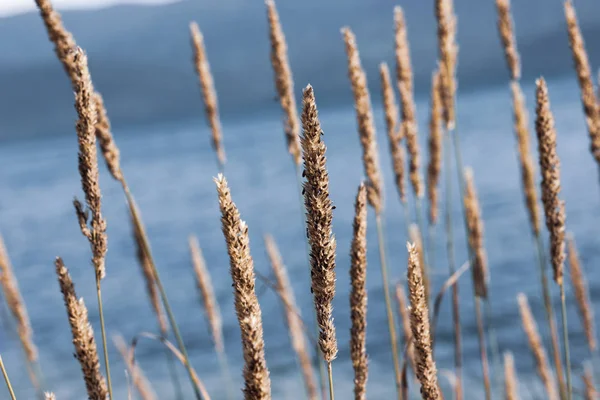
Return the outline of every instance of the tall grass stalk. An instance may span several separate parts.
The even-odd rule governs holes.
[[[8,390],[12,400],[16,400],[16,397],[9,378],[4,364],[1,355],[0,358],[0,368],[2,371],[3,376]]]
[[[111,379],[109,358],[108,353],[106,332],[103,309],[103,304],[102,300],[101,291],[100,277],[96,274],[96,290],[100,322],[103,347],[103,355],[105,363],[105,367],[107,384],[109,397],[110,400],[114,400],[112,389],[112,384]]]
[[[394,366],[395,378],[398,398],[401,399],[401,371],[397,343],[396,326],[394,316],[392,309],[391,297],[389,289],[389,283],[386,258],[385,245],[385,239],[383,221],[381,215],[377,213],[376,219],[379,253],[383,287],[385,300],[389,334],[390,334],[390,342]]]
[[[328,381],[329,385],[329,398],[330,400],[334,400],[334,392],[333,379],[332,364],[331,362],[327,362]]]
[[[132,216],[132,220],[140,233],[140,242],[143,250],[147,255],[156,280],[156,284],[160,294],[164,308],[168,318],[180,351],[184,359],[184,365],[186,368],[195,393],[195,397],[199,400],[202,399],[201,393],[194,378],[191,365],[183,339],[181,335],[167,296],[158,271],[156,267],[146,232],[142,222],[138,208],[128,186],[123,182],[123,188],[126,196],[127,202],[130,206]]]
[[[444,154],[445,196],[445,218],[446,240],[446,246],[449,270],[450,277],[455,273],[456,267],[455,261],[453,228],[452,215],[453,208],[452,197],[452,178],[451,151],[451,141],[450,134],[447,130],[444,135],[445,149]],[[458,282],[452,286],[452,315],[454,330],[453,328],[454,351],[454,362],[456,379],[455,390],[455,400],[462,400],[463,396],[462,383],[462,344],[460,320],[459,295],[459,291]]]

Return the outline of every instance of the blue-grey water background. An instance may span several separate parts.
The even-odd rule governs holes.
[[[225,343],[237,394],[242,386],[240,336],[234,312],[227,254],[221,230],[214,178],[217,170],[207,128],[201,119],[124,129],[114,126],[114,135],[121,150],[123,170],[141,208],[159,269],[193,363],[214,399],[224,398],[225,392],[193,276],[187,241],[189,234],[197,234],[211,273],[224,321]],[[74,357],[68,323],[53,267],[54,258],[61,255],[70,269],[79,295],[85,299],[94,328],[99,337],[98,315],[89,247],[76,222],[72,205],[73,196],[82,196],[77,170],[76,134],[4,143],[0,147],[0,225],[31,319],[47,386],[61,399],[85,398],[82,376]],[[465,163],[473,167],[485,222],[485,241],[489,257],[493,322],[501,349],[514,352],[524,398],[543,398],[535,373],[535,366],[522,330],[516,300],[518,292],[527,293],[539,324],[545,332],[535,255],[523,199],[516,155],[508,84],[459,95],[458,124]],[[251,247],[256,269],[267,276],[270,271],[263,244],[263,234],[272,233],[280,248],[300,307],[308,325],[312,324],[312,302],[294,167],[286,150],[278,105],[246,119],[222,124],[228,160],[226,173],[234,199],[250,229]],[[596,166],[591,156],[575,80],[573,76],[548,83],[558,131],[558,150],[562,163],[563,198],[566,202],[568,230],[575,235],[588,276],[591,294],[597,305],[600,281],[593,268],[598,261],[598,232],[600,196]],[[325,135],[332,199],[335,205],[334,230],[337,240],[337,290],[334,313],[340,351],[333,367],[338,398],[349,398],[352,388],[352,370],[348,352],[349,326],[349,249],[355,192],[363,174],[355,117],[352,108],[325,108],[320,114]],[[108,334],[120,333],[128,339],[143,331],[156,331],[156,320],[151,311],[137,260],[122,189],[101,165],[102,208],[108,224],[109,248],[103,294]],[[367,345],[370,369],[368,389],[371,398],[390,398],[395,390],[373,215],[369,214],[368,280],[369,302]],[[303,389],[278,298],[268,289],[261,297],[267,360],[271,374],[274,399],[302,399]],[[402,212],[392,177],[381,108],[374,107],[386,196],[385,221],[391,285],[404,279],[406,266],[405,233]],[[467,273],[460,281],[466,391],[470,399],[481,398],[482,390],[470,279]],[[141,340],[135,355],[161,398],[173,398],[163,351],[157,342]],[[0,350],[20,399],[33,398],[19,343],[4,330],[0,330]],[[450,308],[446,300],[442,307],[435,355],[444,387],[453,364]],[[590,356],[568,284],[567,288],[572,354],[577,386],[582,365]],[[465,260],[464,232],[457,195],[457,180],[453,174],[455,237],[458,263]],[[124,363],[112,344],[109,350],[117,399],[126,397]],[[438,230],[433,286],[439,288],[447,276],[442,228]],[[426,149],[427,98],[418,100],[421,149]],[[534,90],[533,81],[523,83],[531,113]],[[178,368],[185,392],[191,393],[183,368]],[[8,396],[1,387],[0,398]]]

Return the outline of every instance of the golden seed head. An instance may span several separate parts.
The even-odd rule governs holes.
[[[354,100],[359,136],[363,152],[363,165],[366,177],[367,194],[369,203],[375,210],[378,215],[383,209],[383,203],[382,180],[379,162],[375,126],[372,111],[370,95],[368,90],[366,74],[361,64],[360,57],[355,36],[349,27],[343,27],[342,32],[346,50],[348,69],[348,73],[351,84]]]
[[[219,174],[215,180],[221,213],[222,230],[226,241],[230,262],[230,272],[233,283],[236,315],[240,326],[245,365],[243,374],[245,383],[244,394],[246,399],[262,399],[266,400],[271,398],[271,382],[265,358],[262,319],[262,315],[255,289],[255,276],[253,260],[250,253],[250,248],[248,228],[245,222],[241,220],[237,206],[233,203],[227,181],[223,175]]]
[[[300,131],[296,102],[294,95],[294,82],[288,58],[286,41],[275,4],[274,0],[267,0],[266,2],[269,27],[269,34],[271,46],[271,62],[274,73],[275,85],[282,110],[284,114],[284,131],[286,138],[288,150],[296,165],[301,164]]]
[[[353,225],[353,236],[350,254],[351,263],[350,270],[351,289],[350,298],[350,315],[351,319],[350,342],[350,351],[354,372],[354,400],[366,400],[366,385],[368,377],[368,358],[366,348],[367,306],[367,291],[366,287],[367,269],[367,195],[365,186],[363,182],[359,187],[355,202],[355,213]]]
[[[205,108],[205,114],[211,129],[212,141],[212,145],[221,166],[225,164],[226,158],[223,144],[221,124],[219,114],[218,101],[213,79],[208,60],[204,43],[204,38],[197,24],[193,21],[190,25],[190,29],[194,54],[194,64],[199,78],[202,95]]]
[[[554,125],[554,119],[551,111],[548,91],[545,80],[541,78],[536,81],[536,129],[538,141],[538,148],[540,167],[542,178],[541,184],[542,190],[542,201],[544,206],[546,225],[550,235],[550,252],[554,275],[554,280],[561,286],[563,282],[563,270],[565,258],[565,223],[566,219],[564,202],[559,198],[561,185],[560,180],[560,162],[556,147],[556,131]]]
[[[429,219],[431,224],[436,224],[438,220],[439,210],[438,198],[439,196],[438,187],[441,173],[442,159],[443,136],[441,122],[442,115],[441,112],[442,106],[440,92],[440,74],[438,69],[432,76],[432,84],[430,106],[429,137],[428,141],[429,157],[429,162],[427,172],[427,189],[430,205]]]
[[[511,79],[515,81],[519,79],[521,74],[520,60],[517,48],[510,8],[510,0],[496,0],[496,3],[498,15],[498,28],[503,47],[508,68],[510,72]]]
[[[514,358],[511,352],[504,352],[504,362],[505,384],[505,400],[519,400],[520,397],[518,393],[518,382],[515,369],[514,362]]]
[[[336,241],[332,231],[333,205],[329,195],[329,178],[326,166],[326,147],[322,139],[323,132],[319,121],[314,92],[312,86],[308,85],[304,91],[302,119],[303,133],[301,141],[304,164],[304,171],[305,181],[303,185],[308,242],[310,246],[311,284],[319,329],[319,344],[325,361],[329,363],[335,359],[338,351],[335,327],[332,314],[333,310],[332,302],[335,294],[335,285],[336,281],[335,264]]]

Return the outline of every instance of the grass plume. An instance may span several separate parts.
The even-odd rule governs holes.
[[[262,319],[262,314],[255,290],[255,281],[254,264],[250,252],[248,230],[246,223],[241,220],[239,211],[232,200],[229,187],[224,176],[220,174],[215,180],[221,213],[222,230],[226,241],[230,262],[230,271],[234,288],[235,308],[241,331],[243,351],[245,365],[243,374],[245,383],[244,392],[245,399],[271,399],[271,382],[265,358]]]
[[[367,84],[367,79],[366,74],[362,67],[360,57],[354,33],[347,27],[343,27],[342,31],[347,57],[348,73],[353,93],[359,136],[362,148],[363,162],[366,178],[367,195],[369,203],[375,210],[377,214],[381,214],[383,207],[382,181],[378,155],[375,126],[373,116],[370,96]]]
[[[518,391],[518,382],[516,373],[515,369],[513,353],[507,352],[504,355],[504,364],[505,386],[505,400],[519,400],[520,398]]]
[[[441,95],[443,107],[443,118],[445,123],[446,129],[453,130],[455,126],[455,96],[457,87],[456,78],[456,72],[458,52],[458,46],[456,42],[456,31],[457,27],[456,16],[454,12],[453,0],[435,0],[435,13],[437,24],[437,31],[440,65],[441,89]]]
[[[355,214],[353,224],[353,236],[350,254],[351,265],[350,270],[351,289],[350,298],[350,316],[352,321],[350,336],[350,354],[354,370],[354,400],[366,400],[366,385],[368,377],[368,358],[366,349],[367,303],[368,299],[366,286],[367,270],[367,201],[365,184],[360,184],[355,203]]]
[[[498,15],[498,28],[504,51],[508,69],[510,72],[510,76],[513,81],[519,80],[521,73],[520,58],[517,49],[510,7],[510,0],[496,0],[497,11]]]
[[[57,258],[55,264],[58,280],[63,297],[71,329],[73,344],[75,348],[75,356],[80,364],[83,374],[89,399],[92,400],[105,400],[108,394],[105,378],[102,375],[93,329],[88,319],[88,312],[83,299],[78,298],[70,275],[61,258]]]
[[[526,334],[530,348],[535,359],[537,370],[546,390],[549,400],[556,400],[559,398],[556,390],[556,386],[548,361],[537,326],[528,303],[527,297],[521,293],[517,297],[522,320],[523,328]]]
[[[221,123],[220,121],[217,96],[204,42],[204,38],[196,22],[190,23],[190,30],[194,52],[194,65],[199,79],[205,110],[206,117],[208,120],[211,130],[213,148],[216,153],[219,166],[222,171],[226,162],[226,157],[223,144]]]
[[[269,35],[271,47],[270,59],[274,73],[275,86],[281,107],[284,114],[284,131],[289,152],[295,164],[299,166],[301,162],[300,135],[300,127],[294,93],[294,83],[288,58],[286,41],[275,4],[274,0],[266,0],[267,12],[269,27]]]
[[[595,331],[594,312],[592,304],[589,297],[589,293],[586,276],[581,265],[574,237],[569,234],[567,238],[568,254],[568,262],[570,269],[570,275],[576,302],[590,351],[594,353],[597,349],[597,343]]]
[[[428,143],[429,155],[429,161],[427,171],[427,192],[429,200],[429,221],[431,226],[437,224],[439,215],[439,208],[438,199],[439,195],[438,188],[441,172],[443,156],[442,149],[443,134],[441,123],[442,111],[440,80],[440,75],[439,70],[432,75],[432,82],[430,106],[429,133]]]
[[[430,330],[429,313],[425,296],[425,291],[418,254],[415,246],[409,243],[407,246],[408,250],[408,269],[407,276],[409,288],[411,330],[415,349],[416,360],[417,364],[416,369],[416,375],[421,384],[420,394],[424,400],[436,400],[442,398],[439,388],[437,378],[437,371],[431,347],[432,340],[430,334]]]

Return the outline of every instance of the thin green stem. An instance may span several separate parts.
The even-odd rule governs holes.
[[[318,366],[320,387],[321,391],[321,396],[323,400],[326,398],[326,389],[327,385],[326,380],[326,371],[322,361],[323,357],[318,341],[315,341],[315,360],[312,362]],[[306,231],[305,206],[304,204],[303,189],[301,164],[294,163],[296,175],[299,200],[301,225],[305,233]],[[311,266],[310,261],[310,248],[306,234],[303,234],[306,252],[307,261],[307,265],[310,273]],[[317,333],[316,337],[319,337],[319,328],[317,323],[316,308],[313,313],[313,324],[316,328]]]
[[[485,339],[485,333],[484,324],[481,307],[481,300],[475,296],[475,307],[477,326],[478,331],[479,345],[480,355],[482,363],[482,371],[483,375],[485,392],[485,396],[486,400],[491,400],[491,388],[490,377],[489,364],[487,354]]]
[[[334,392],[333,379],[332,366],[331,362],[328,362],[327,365],[328,378],[329,386],[329,398],[330,400],[334,400]]]
[[[454,274],[456,269],[455,264],[454,244],[452,218],[452,186],[451,141],[447,130],[444,136],[445,148],[444,154],[445,194],[445,214],[446,244],[449,272],[450,277]],[[453,332],[454,346],[454,361],[456,378],[455,393],[455,400],[463,400],[462,381],[462,342],[460,322],[459,293],[458,282],[452,286],[452,315],[454,328]]]
[[[0,368],[2,372],[5,381],[10,395],[12,400],[16,400],[16,397],[9,378],[4,364],[1,355],[0,358]]]
[[[561,358],[561,352],[559,344],[559,338],[548,282],[547,272],[547,266],[544,247],[540,233],[534,233],[534,237],[536,242],[538,263],[540,275],[540,279],[546,317],[550,331],[552,355],[554,361],[561,399],[566,400],[566,390]]]
[[[147,256],[155,278],[157,287],[159,290],[164,307],[180,351],[184,359],[184,364],[186,368],[195,393],[196,400],[202,400],[201,392],[194,378],[193,372],[185,346],[173,313],[169,303],[167,295],[161,280],[153,258],[149,242],[133,197],[127,185],[123,181],[123,187],[132,216],[133,223],[136,225],[140,234],[142,248]]]
[[[165,348],[165,355],[167,360],[167,364],[169,372],[173,386],[175,397],[175,399],[179,400],[183,400],[183,395],[174,362],[173,355],[169,350]],[[162,332],[162,336],[166,341],[168,334],[167,336],[167,332]]]
[[[109,400],[114,400],[113,394],[109,360],[105,325],[103,309],[103,305],[101,293],[101,289],[100,278],[98,274],[96,274],[96,289],[100,321],[101,328],[101,332],[103,347],[103,351],[105,366],[107,385],[108,386]]]
[[[567,399],[570,400],[572,399],[572,380],[571,375],[570,352],[569,343],[568,328],[566,306],[566,300],[565,295],[564,284],[560,284],[561,311],[563,335],[564,347],[564,360],[566,372],[567,390]]]
[[[383,223],[380,213],[376,215],[376,220],[378,239],[382,281],[384,293],[390,338],[390,341],[394,365],[397,394],[398,398],[401,399],[401,372],[397,344],[397,339],[395,327],[394,315],[392,310],[391,297],[389,290],[389,285],[385,249],[385,241]]]

